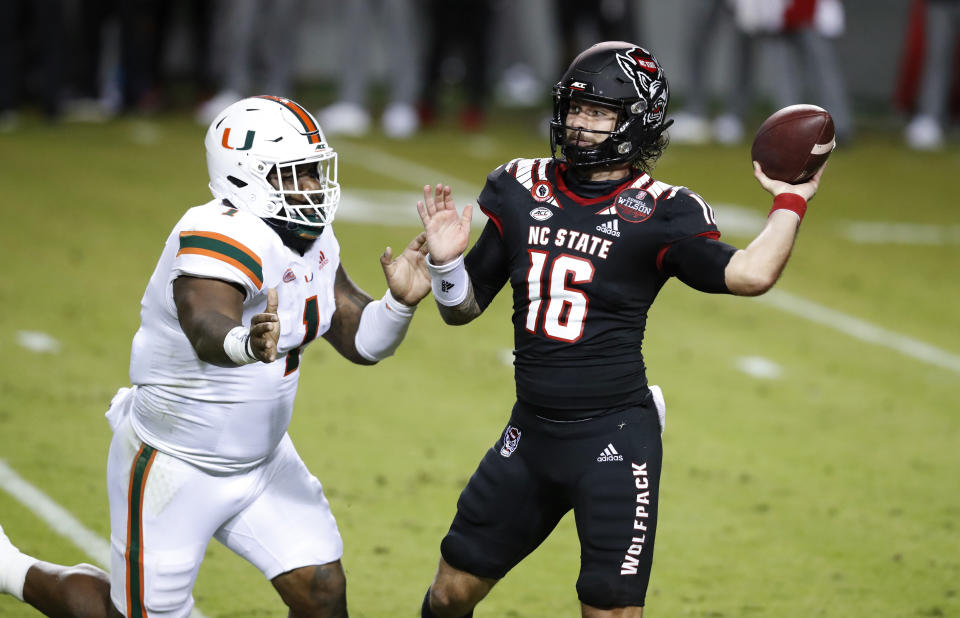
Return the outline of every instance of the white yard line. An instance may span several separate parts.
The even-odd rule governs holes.
[[[4,460],[0,459],[0,487],[34,513],[55,531],[72,542],[99,566],[108,569],[110,561],[110,543],[78,521],[72,514],[39,489],[21,477]],[[205,618],[199,610],[193,609],[192,618]]]
[[[21,330],[16,333],[17,342],[22,347],[33,352],[42,353],[57,353],[60,349],[60,342],[50,335],[46,333],[37,331],[25,331]]]
[[[782,369],[780,365],[769,359],[758,356],[746,356],[742,357],[738,357],[734,360],[736,368],[745,373],[755,378],[764,379],[775,380],[780,378],[782,374]]]
[[[25,480],[10,467],[4,460],[0,460],[0,487],[37,515],[60,535],[70,540],[98,565],[108,569],[110,562],[110,548],[109,543],[81,523],[69,512],[36,487]]]
[[[856,243],[869,244],[912,245],[941,246],[960,245],[960,225],[950,225],[880,222],[854,221],[845,226],[842,233],[846,239]]]
[[[780,290],[773,290],[762,296],[758,297],[759,301],[801,318],[826,326],[859,340],[888,348],[915,359],[960,374],[960,356],[927,343],[877,326],[854,316],[846,314]]]
[[[481,190],[480,186],[450,177],[449,173],[415,163],[397,156],[374,149],[354,144],[339,144],[334,148],[353,164],[361,166],[378,175],[420,188],[428,184],[444,183],[451,185],[458,207],[468,203],[474,203]]]

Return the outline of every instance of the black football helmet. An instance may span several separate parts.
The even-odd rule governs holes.
[[[662,66],[650,52],[640,46],[622,41],[610,41],[596,44],[579,54],[553,89],[553,118],[550,124],[551,151],[554,158],[574,168],[585,168],[622,163],[647,162],[658,157],[666,142],[660,138],[672,121],[665,120],[669,97],[669,88]],[[584,131],[606,134],[607,138],[595,146],[586,148],[566,144],[567,129],[566,120],[570,102],[573,98],[610,107],[618,111],[618,119],[613,131]]]

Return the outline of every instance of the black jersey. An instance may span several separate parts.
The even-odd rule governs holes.
[[[685,188],[667,185],[639,172],[595,196],[582,197],[590,191],[574,192],[564,179],[565,165],[550,159],[517,159],[497,168],[489,176],[477,203],[490,220],[465,261],[479,305],[484,309],[508,279],[512,285],[517,400],[542,410],[547,417],[567,420],[594,416],[601,410],[642,403],[647,390],[642,344],[648,310],[668,277],[661,262],[668,246],[693,236],[719,237],[713,212],[703,199]]]

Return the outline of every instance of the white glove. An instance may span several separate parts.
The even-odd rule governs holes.
[[[666,409],[665,400],[661,388],[657,385],[647,385],[653,397],[658,416],[661,436],[662,436],[665,426],[665,417]]]

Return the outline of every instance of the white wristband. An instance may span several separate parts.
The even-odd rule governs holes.
[[[237,326],[230,330],[227,334],[224,340],[224,350],[227,356],[238,366],[250,364],[259,361],[253,354],[251,347],[249,329],[244,326]]]
[[[23,593],[23,589],[27,573],[32,566],[38,562],[38,559],[20,552],[14,548],[13,553],[5,556],[2,572],[0,572],[0,593],[7,592],[19,600],[24,602]]]
[[[392,355],[403,339],[416,308],[404,304],[396,300],[388,289],[383,298],[367,304],[363,309],[354,342],[357,352],[365,359],[376,362]]]
[[[428,254],[425,261],[431,276],[432,291],[437,302],[445,306],[456,306],[463,302],[467,295],[469,280],[464,264],[464,260],[462,254],[449,263],[438,266],[432,263]]]

